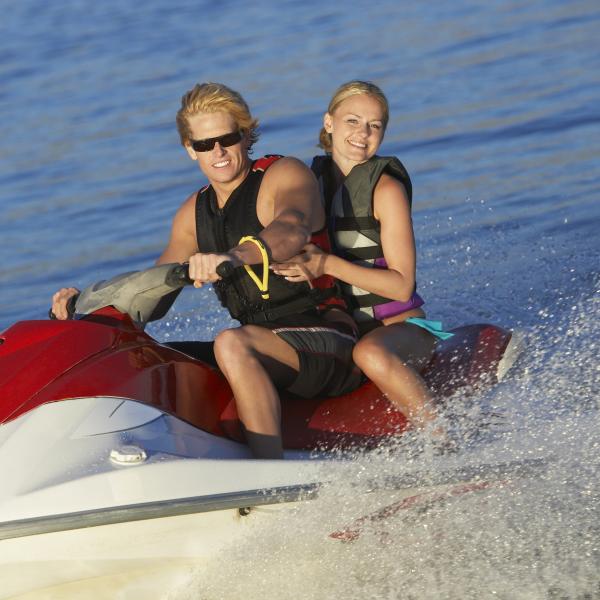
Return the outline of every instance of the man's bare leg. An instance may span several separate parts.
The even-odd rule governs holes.
[[[280,398],[276,386],[285,387],[293,382],[299,371],[299,361],[296,350],[268,329],[251,325],[221,332],[215,340],[215,355],[220,368],[230,384],[235,398],[238,414],[244,426],[248,443],[254,455],[259,458],[283,458],[283,452],[281,437],[281,413]]]

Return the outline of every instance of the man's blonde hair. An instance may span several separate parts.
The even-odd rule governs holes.
[[[384,93],[378,86],[371,82],[358,80],[353,80],[343,84],[335,92],[329,104],[327,111],[331,116],[342,102],[351,96],[364,94],[374,97],[380,104],[383,110],[383,131],[386,128],[389,120],[389,106],[388,101]],[[323,127],[320,132],[318,146],[330,153],[332,149],[331,135]]]
[[[182,96],[181,106],[176,116],[176,122],[182,145],[188,144],[192,137],[191,131],[188,119],[196,114],[205,113],[226,112],[233,117],[240,131],[247,135],[249,142],[248,151],[259,137],[258,127],[259,121],[252,117],[248,105],[239,93],[220,83],[206,82],[208,83],[196,84],[192,89]]]

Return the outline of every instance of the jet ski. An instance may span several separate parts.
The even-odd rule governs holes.
[[[145,330],[146,323],[163,317],[188,281],[186,265],[172,264],[117,276],[86,288],[75,301],[73,319],[20,321],[0,334],[0,582],[0,599],[91,577],[107,577],[130,569],[154,569],[168,561],[200,560],[269,519],[271,514],[314,499],[330,481],[351,480],[356,466],[350,457],[398,439],[408,428],[407,421],[369,381],[348,395],[307,400],[282,395],[282,426],[285,455],[284,461],[254,460],[245,444],[230,387],[216,366],[154,339]],[[477,390],[501,381],[518,353],[518,336],[495,325],[481,324],[455,328],[453,337],[439,343],[434,356],[422,374],[441,402],[459,390]],[[424,493],[443,494],[482,489],[468,482],[482,482],[481,470],[459,468],[443,458],[425,484],[419,474],[402,468],[396,477],[368,488],[379,497],[375,509]],[[485,481],[502,482],[531,468],[530,462],[499,459],[485,471]]]

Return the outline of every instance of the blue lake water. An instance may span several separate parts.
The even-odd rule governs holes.
[[[444,588],[445,577],[462,571],[444,555],[435,565],[422,561],[423,579],[408,579],[400,561],[388,564],[381,583],[357,579],[350,591],[336,563],[329,572],[329,589],[357,598],[413,597],[592,598],[600,594],[598,531],[600,484],[592,468],[600,455],[599,427],[592,427],[585,448],[575,443],[579,424],[598,424],[599,370],[597,361],[600,311],[600,4],[592,0],[519,2],[515,0],[432,2],[356,1],[338,7],[314,0],[271,2],[157,0],[89,2],[77,0],[3,2],[0,29],[0,330],[17,320],[45,317],[52,293],[65,284],[81,287],[121,272],[149,266],[164,248],[174,212],[188,195],[203,184],[203,177],[179,144],[174,118],[182,94],[199,81],[221,81],[242,92],[261,124],[262,135],[254,153],[292,154],[308,162],[314,153],[322,114],[335,87],[350,78],[372,79],[384,89],[390,99],[391,117],[381,154],[396,154],[411,172],[414,188],[414,223],[418,246],[418,281],[430,317],[441,318],[448,327],[482,320],[525,330],[530,347],[516,379],[502,392],[532,417],[532,427],[551,420],[551,436],[567,443],[574,486],[588,486],[593,500],[566,531],[538,524],[526,533],[532,538],[549,539],[565,534],[567,562],[578,567],[553,579],[549,573],[560,571],[561,558],[553,549],[541,555],[548,572],[530,575],[523,595],[515,594],[510,582],[518,573],[517,560],[505,559],[492,589],[479,579],[479,596],[469,596],[471,588]],[[208,291],[185,290],[169,316],[149,329],[159,339],[208,339],[229,322]],[[556,493],[556,510],[579,515],[580,501]],[[266,575],[274,597],[288,597],[279,576],[276,572]],[[367,547],[356,559],[382,565],[382,551]],[[229,597],[249,597],[243,574]],[[444,517],[459,533],[458,515]],[[566,414],[572,427],[567,434],[561,423]],[[479,573],[488,574],[489,562],[479,564]],[[475,550],[464,561],[483,560]],[[576,540],[591,540],[584,551]],[[464,582],[475,575],[465,568]]]

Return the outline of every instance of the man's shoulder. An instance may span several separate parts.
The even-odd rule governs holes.
[[[281,159],[286,157],[282,155],[274,154],[268,154],[254,161],[252,168],[253,171],[265,171],[274,164]]]
[[[270,160],[267,167],[262,170],[268,169],[264,176],[271,180],[286,177],[310,177],[312,173],[307,165],[297,158],[290,156],[269,155],[260,159],[255,162],[255,169],[257,163],[263,160]]]

